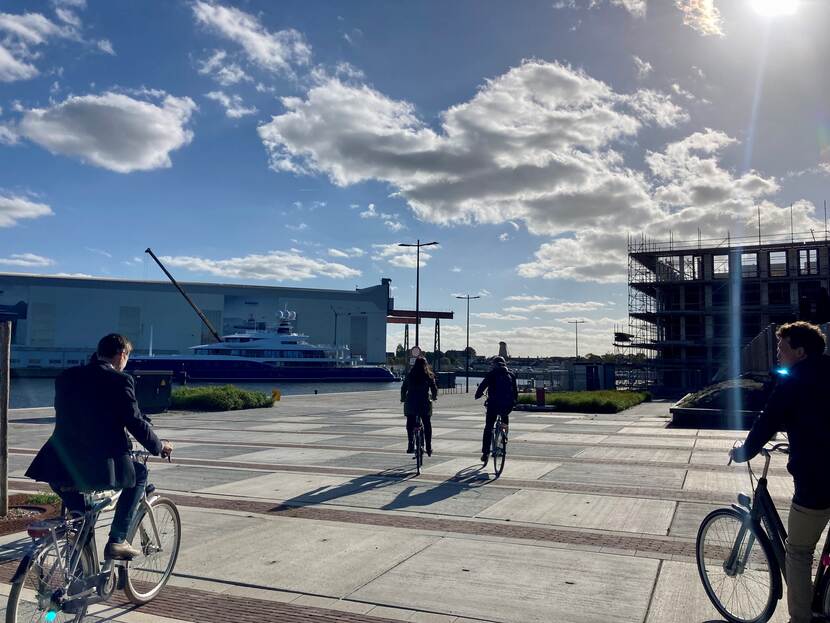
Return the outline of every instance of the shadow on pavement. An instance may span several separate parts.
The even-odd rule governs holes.
[[[380,510],[399,510],[419,506],[428,506],[455,496],[472,489],[484,486],[491,481],[488,473],[482,471],[483,465],[477,464],[464,468],[457,472],[454,476],[432,488],[415,492],[419,488],[415,485],[406,487],[389,503],[383,506]]]
[[[304,506],[311,506],[370,491],[384,488],[396,484],[401,481],[409,479],[413,475],[406,466],[402,466],[383,470],[375,474],[360,476],[338,486],[324,486],[302,494],[288,500],[271,510],[273,512]]]

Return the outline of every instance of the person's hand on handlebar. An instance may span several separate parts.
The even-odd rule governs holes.
[[[173,449],[172,443],[168,440],[162,440],[161,458],[166,459],[170,462]]]

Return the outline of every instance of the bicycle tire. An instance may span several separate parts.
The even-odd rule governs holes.
[[[498,425],[493,432],[493,450],[492,454],[495,473],[497,478],[501,475],[506,461],[507,447],[507,439],[502,426]]]
[[[764,623],[771,618],[775,610],[782,586],[781,571],[773,553],[771,544],[766,534],[757,530],[752,524],[748,525],[744,537],[751,534],[754,538],[754,544],[747,555],[747,565],[739,574],[729,575],[724,568],[725,558],[730,555],[745,523],[743,514],[732,508],[720,508],[709,513],[702,521],[696,538],[696,558],[699,574],[707,595],[718,612],[732,623]],[[724,592],[729,595],[729,603],[725,604],[715,588],[716,583],[719,589],[725,585]],[[747,538],[739,546],[739,553],[746,553]],[[759,599],[754,599],[749,593],[756,589]],[[740,585],[744,578],[753,585]],[[717,583],[712,580],[721,577]]]
[[[822,585],[818,593],[817,604],[819,608],[819,614],[825,617],[830,617],[830,574],[826,574],[822,581]]]
[[[416,475],[420,475],[423,464],[424,445],[423,432],[423,428],[417,427],[415,433],[415,447],[416,469]]]
[[[156,522],[160,538],[166,542],[160,545],[154,542],[155,536],[145,507],[141,507],[127,540],[142,551],[142,556],[129,561],[125,567],[124,591],[129,601],[138,605],[143,605],[155,598],[168,581],[176,562],[181,542],[181,521],[179,511],[173,502],[166,498],[159,498],[151,506]],[[157,555],[169,551],[169,558],[161,565],[163,558]],[[167,520],[160,516],[162,512],[167,514]],[[171,535],[171,539],[165,540],[167,535]]]
[[[45,587],[40,589],[36,587],[37,578],[29,577],[33,570],[38,569],[51,568],[53,573],[57,571],[51,562],[44,564],[45,557],[51,552],[54,559],[55,546],[50,543],[34,552],[32,556],[23,558],[18,567],[19,579],[14,582],[11,587],[6,608],[5,623],[27,623],[44,620],[49,609],[40,605],[40,601],[36,596],[32,598],[29,592],[42,590],[45,594]],[[81,574],[76,576],[79,580],[96,572],[91,548],[88,543],[80,553],[81,558],[80,563]],[[86,615],[87,604],[83,603],[75,613],[57,612],[53,623],[81,623]],[[49,593],[59,588],[57,584],[53,587],[49,581]],[[62,539],[58,542],[66,546],[66,541]]]

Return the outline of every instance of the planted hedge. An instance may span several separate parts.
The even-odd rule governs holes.
[[[642,402],[650,400],[650,394],[646,392],[641,392],[606,390],[576,392],[578,391],[550,392],[546,393],[546,405],[554,407],[556,411],[586,413],[615,413],[629,408]],[[536,399],[534,394],[520,394],[519,399],[519,404],[536,405]]]
[[[188,387],[173,389],[170,409],[177,410],[202,411],[225,411],[273,407],[273,398],[268,394],[240,389],[232,385],[222,386]]]

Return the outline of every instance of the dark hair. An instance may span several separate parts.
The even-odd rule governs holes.
[[[820,328],[816,325],[803,321],[797,321],[790,323],[784,324],[777,329],[776,334],[778,338],[787,339],[791,348],[795,349],[800,347],[804,349],[806,356],[813,356],[820,355],[825,352],[826,344],[825,337]]]
[[[133,350],[133,346],[129,339],[119,334],[114,333],[104,336],[99,342],[97,348],[97,355],[102,358],[111,359],[123,351],[129,353]]]
[[[409,373],[409,378],[412,380],[417,380],[429,378],[434,378],[434,374],[427,361],[423,356],[417,357],[413,366]]]

